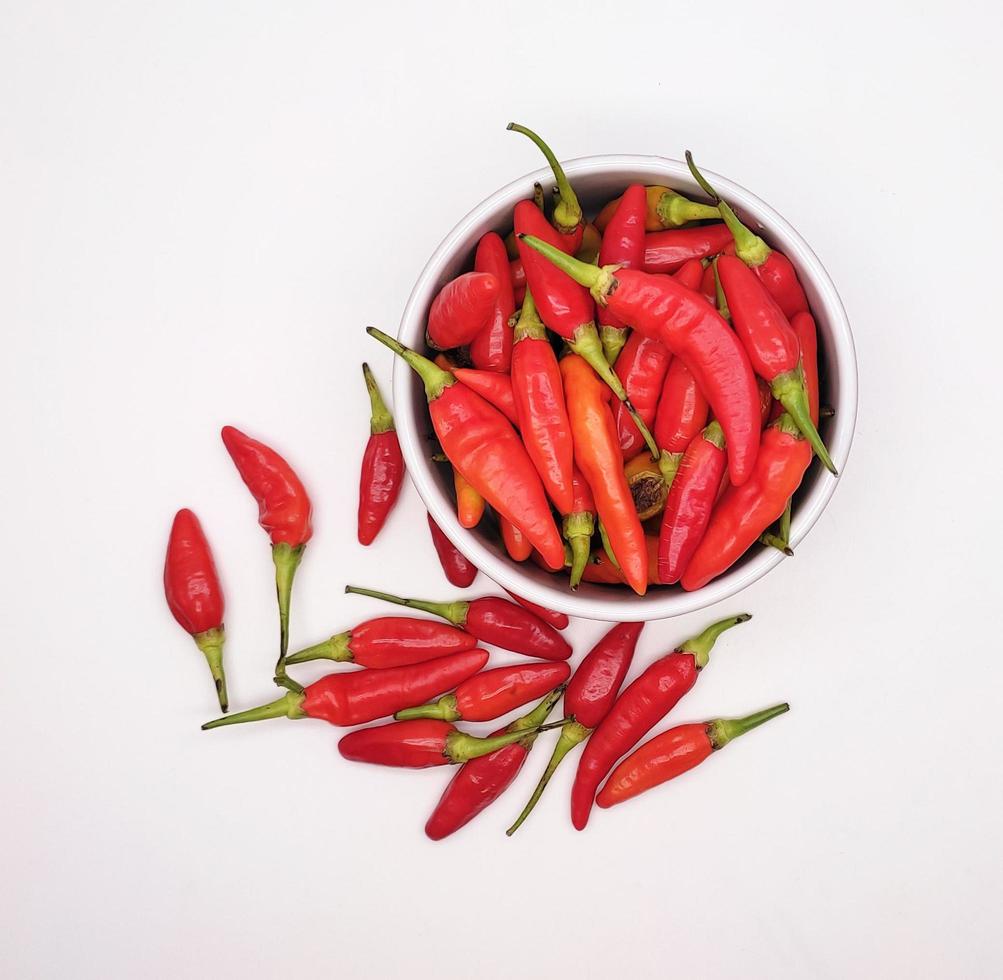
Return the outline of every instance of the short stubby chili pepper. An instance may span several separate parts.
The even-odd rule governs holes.
[[[703,723],[680,725],[656,736],[638,748],[618,765],[596,797],[596,804],[602,808],[612,807],[674,778],[696,767],[712,754],[736,738],[789,710],[789,704],[783,703],[739,719],[717,719]]]
[[[508,595],[517,603],[536,615],[542,620],[557,629],[562,630],[568,627],[570,621],[566,614],[551,610],[525,599],[505,588]]]
[[[644,623],[624,623],[613,626],[585,657],[569,682],[565,691],[564,709],[566,720],[549,762],[534,791],[520,815],[506,832],[509,837],[519,828],[537,804],[554,773],[568,753],[588,738],[613,706],[622,683],[631,664]]]
[[[670,489],[686,449],[707,423],[709,408],[708,403],[692,373],[681,358],[676,358],[670,365],[665,376],[659,400],[653,430],[661,451],[659,462],[666,484]]]
[[[457,511],[457,518],[462,527],[469,529],[477,526],[482,518],[485,510],[485,500],[464,478],[455,468],[453,472]]]
[[[400,493],[405,469],[404,462],[392,415],[386,407],[368,364],[363,364],[363,372],[371,404],[370,436],[364,454],[361,471],[358,516],[358,541],[364,545],[370,545],[382,528]]]
[[[496,719],[562,685],[570,675],[570,668],[567,663],[540,663],[499,667],[479,673],[458,685],[455,691],[440,698],[434,703],[403,709],[395,714],[396,720],[407,720],[419,718],[437,718],[448,721],[484,722]]]
[[[599,268],[580,263],[539,239],[525,238],[520,242],[539,252],[575,281],[590,288],[597,303],[608,305],[616,315],[642,333],[657,339],[689,368],[721,424],[727,440],[731,481],[737,486],[747,480],[754,466],[760,435],[758,394],[754,373],[745,349],[728,325],[700,296],[666,276],[656,276],[630,269]]]
[[[690,260],[710,257],[723,251],[732,240],[731,232],[723,223],[698,227],[649,233],[646,237],[643,270],[648,273],[674,273]]]
[[[701,292],[701,287],[704,277],[704,267],[700,260],[695,258],[689,260],[680,267],[676,272],[672,274],[674,279],[694,291]]]
[[[225,713],[229,708],[222,657],[225,636],[223,623],[224,597],[210,547],[197,517],[190,509],[181,509],[175,515],[169,536],[164,571],[164,585],[167,602],[173,617],[193,638],[205,657],[215,684],[220,709]]]
[[[520,771],[537,736],[537,732],[563,694],[563,686],[558,688],[541,701],[530,713],[518,719],[505,728],[493,733],[491,737],[512,732],[520,732],[525,736],[514,743],[465,764],[456,774],[447,787],[426,824],[425,833],[431,840],[440,840],[457,831],[498,799],[511,784]]]
[[[452,280],[442,287],[430,306],[426,330],[426,338],[430,347],[443,351],[467,345],[487,326],[493,314],[501,286],[499,281],[493,274],[481,272],[468,272]]]
[[[491,274],[498,280],[499,288],[493,309],[486,325],[474,336],[469,345],[470,356],[475,368],[493,372],[507,373],[510,365],[512,342],[512,332],[509,321],[515,310],[515,301],[509,266],[509,260],[503,240],[494,232],[488,232],[479,241],[475,252],[474,271]]]
[[[614,566],[602,548],[591,553],[583,573],[583,581],[598,584],[623,584],[625,580],[621,571]],[[647,556],[647,579],[649,586],[661,584],[658,575],[658,549],[659,539],[654,536],[645,536],[645,548]]]
[[[735,257],[722,255],[718,264],[718,271],[736,332],[741,339],[756,373],[770,384],[774,396],[791,416],[827,469],[836,475],[835,467],[811,417],[798,338],[779,306],[745,264]]]
[[[518,417],[513,392],[511,379],[509,375],[492,371],[467,368],[451,369],[458,381],[475,391],[505,415],[513,425],[518,425]]]
[[[527,609],[500,597],[483,597],[471,600],[458,600],[451,602],[436,602],[395,596],[390,594],[346,585],[346,593],[363,595],[426,612],[440,617],[471,634],[481,641],[513,652],[548,660],[568,660],[572,651],[570,645],[558,632]]]
[[[646,190],[643,185],[633,184],[625,190],[605,231],[598,257],[599,265],[614,264],[630,268],[641,268],[644,259],[645,239],[644,225],[647,206]],[[600,336],[607,359],[611,365],[615,364],[626,341],[629,324],[623,324],[608,308],[600,307],[598,313]],[[628,397],[633,397],[628,389]]]
[[[466,588],[470,586],[478,574],[478,569],[454,546],[431,516],[427,513],[427,520],[434,547],[441,566],[448,581],[457,588]]]
[[[414,706],[453,688],[482,669],[488,660],[488,653],[479,648],[409,665],[376,670],[349,671],[328,675],[298,691],[290,691],[274,702],[214,720],[202,725],[202,730],[281,717],[293,719],[308,718],[322,720],[337,726],[354,726],[390,716],[404,708]]]
[[[632,748],[654,725],[658,723],[695,684],[700,672],[706,665],[715,642],[723,632],[751,618],[747,613],[715,623],[668,654],[655,661],[626,688],[598,726],[586,744],[574,781],[571,799],[572,824],[581,831],[587,824],[596,792],[617,761]]]
[[[532,293],[527,291],[519,318],[515,325],[511,369],[511,382],[520,431],[527,451],[539,474],[548,495],[562,515],[569,513],[573,502],[572,474],[574,448],[559,365],[544,325],[537,315]]]
[[[522,562],[528,559],[532,553],[533,549],[531,544],[517,527],[503,517],[499,517],[499,522],[501,534],[504,546],[510,558],[518,562]]]
[[[726,570],[782,515],[787,501],[797,489],[811,461],[811,448],[786,412],[763,432],[762,444],[754,475],[741,487],[729,486],[714,509],[708,527],[681,580],[682,587],[688,591],[699,589]]]
[[[571,354],[563,358],[560,364],[572,428],[576,463],[592,491],[597,513],[626,581],[637,594],[644,596],[647,586],[644,534],[622,466],[622,457],[606,390],[587,363],[577,355]]]
[[[721,217],[719,209],[715,206],[692,201],[668,187],[663,185],[650,185],[645,187],[646,201],[645,230],[651,232],[660,230],[680,227],[693,221],[717,219]],[[617,198],[605,205],[595,220],[595,224],[600,231],[604,233],[611,222],[622,198]]]
[[[645,451],[631,459],[623,468],[639,519],[644,522],[661,513],[666,503],[668,489],[660,465]]]
[[[628,339],[617,361],[615,369],[637,413],[649,428],[653,426],[664,382],[672,357],[666,347],[658,340],[635,331]],[[645,449],[645,442],[640,432],[621,402],[613,407],[620,446],[624,460],[629,460]]]
[[[693,439],[683,455],[668,495],[660,531],[658,564],[659,580],[666,584],[673,584],[679,581],[706,531],[726,469],[726,458],[723,433],[719,424],[715,420]]]
[[[221,432],[222,439],[243,481],[259,505],[259,525],[269,534],[276,574],[276,588],[280,622],[280,648],[275,670],[275,683],[294,691],[300,690],[300,686],[286,677],[284,662],[288,647],[289,615],[292,584],[306,545],[312,536],[312,506],[302,482],[287,461],[270,447],[249,437],[232,426],[225,426]]]
[[[518,435],[503,414],[466,386],[457,384],[454,377],[425,358],[373,327],[366,331],[404,359],[419,375],[424,385],[433,426],[443,450],[452,464],[496,511],[517,526],[554,569],[563,568],[563,546],[539,476]]]
[[[334,635],[322,642],[289,655],[287,665],[323,659],[339,662],[348,662],[372,669],[384,669],[419,663],[455,653],[475,649],[477,641],[473,636],[453,626],[436,621],[406,617],[378,617],[361,623],[352,629]]]
[[[595,517],[596,507],[591,489],[580,469],[576,466],[573,471],[572,481],[574,498],[571,512],[564,516],[562,530],[571,552],[570,577],[570,586],[572,590],[577,589],[589,558],[591,540],[595,532]]]

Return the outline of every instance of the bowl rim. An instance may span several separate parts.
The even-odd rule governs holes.
[[[538,582],[522,573],[520,565],[494,554],[457,521],[453,504],[436,484],[432,462],[422,452],[424,439],[417,429],[417,419],[408,409],[413,385],[418,383],[410,369],[395,357],[392,385],[396,425],[409,476],[428,512],[457,549],[492,581],[528,600],[569,615],[600,621],[649,621],[689,614],[731,597],[769,573],[786,557],[777,550],[768,548],[694,592],[656,590],[641,597],[611,592],[609,598],[576,593]],[[812,283],[825,312],[839,375],[839,397],[827,444],[840,476],[823,471],[792,516],[791,547],[799,545],[823,513],[844,473],[854,435],[859,394],[855,346],[846,311],[833,282],[815,252],[782,215],[744,187],[713,171],[703,170],[709,181],[737,210],[765,224],[771,240]],[[424,333],[424,318],[431,291],[459,247],[473,248],[469,239],[475,228],[525,197],[534,180],[548,186],[554,182],[549,168],[541,168],[509,182],[476,205],[449,230],[420,272],[403,311],[398,329],[399,340],[414,345],[416,321],[419,339]],[[684,161],[657,155],[605,154],[575,158],[562,163],[568,177],[596,176],[611,172],[631,171],[632,179],[661,178],[681,190],[700,193]]]

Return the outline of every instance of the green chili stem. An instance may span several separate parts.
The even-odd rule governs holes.
[[[553,221],[559,231],[566,234],[573,232],[583,222],[583,212],[577,197],[566,176],[563,168],[553,152],[540,136],[528,128],[516,123],[509,123],[506,129],[523,134],[533,141],[544,155],[554,174],[560,199],[554,210]]]
[[[444,370],[427,358],[404,346],[398,341],[373,326],[368,326],[366,332],[393,351],[418,373],[424,385],[428,401],[432,401],[441,395],[444,389],[455,383],[455,378],[451,373]]]
[[[303,649],[286,657],[286,665],[297,664],[320,659],[325,659],[340,662],[351,662],[353,658],[350,648],[351,631],[346,631],[335,635],[320,643]]]
[[[368,364],[364,362],[362,366],[365,381],[371,404],[371,434],[378,434],[393,430],[395,426],[392,415],[385,404],[376,381]]]
[[[745,613],[716,622],[708,627],[701,633],[687,641],[678,648],[679,652],[688,652],[693,654],[698,668],[702,668],[708,663],[710,653],[717,639],[726,631],[751,619],[751,614]]]
[[[780,715],[789,711],[789,704],[782,703],[738,719],[716,719],[708,724],[708,733],[714,750],[720,749],[730,741],[743,735],[755,728]]]
[[[293,692],[302,692],[302,687],[286,675],[286,657],[288,649],[289,619],[292,586],[296,571],[301,561],[305,545],[300,545],[295,547],[283,542],[273,545],[272,554],[276,572],[276,589],[280,621],[280,653],[275,667],[274,676],[275,683]]]
[[[399,597],[391,594],[348,585],[345,589],[345,593],[363,595],[407,607],[421,610],[445,619],[458,627],[462,627],[465,623],[470,603],[463,601],[455,601],[451,603],[430,601]]]
[[[214,682],[221,711],[225,713],[228,711],[228,698],[224,670],[222,662],[223,648],[225,637],[223,627],[217,627],[194,635],[194,640],[206,659]]]
[[[220,727],[282,717],[296,719],[307,717],[302,708],[304,693],[289,691],[277,700],[257,707],[213,720],[202,725],[201,730],[209,730]]]

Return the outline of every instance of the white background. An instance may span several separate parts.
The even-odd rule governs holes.
[[[8,977],[406,976],[999,977],[1001,878],[999,491],[1000,250],[999,5],[986,2],[809,5],[792,3],[495,5],[44,2],[0,3],[0,416],[3,420],[3,806],[0,973]],[[449,597],[411,488],[372,550],[353,540],[357,469],[368,426],[359,362],[368,357],[388,388],[391,358],[362,333],[367,322],[393,330],[418,269],[452,223],[500,184],[541,165],[533,146],[503,129],[511,117],[539,129],[565,158],[604,151],[680,155],[686,147],[778,208],[814,246],[842,293],[856,336],[862,381],[857,440],[836,497],[795,558],[722,608],[647,627],[637,657],[639,667],[717,615],[749,609],[755,620],[729,635],[674,722],[745,712],[788,698],[793,710],[677,782],[572,831],[567,816],[570,763],[516,839],[503,837],[550,751],[540,744],[511,793],[456,838],[432,846],[421,829],[449,774],[382,771],[341,761],[334,730],[307,720],[199,733],[214,708],[205,664],[166,611],[159,575],[171,514],[185,504],[202,515],[225,579],[231,700],[238,709],[270,698],[275,626],[268,542],[217,435],[230,422],[272,441],[300,470],[316,501],[316,530],[294,590],[293,644],[311,643],[377,612],[377,603],[340,594],[346,581]],[[576,622],[569,633],[581,654],[603,633],[602,624]]]

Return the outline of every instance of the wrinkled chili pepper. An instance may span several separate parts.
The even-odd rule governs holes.
[[[565,614],[544,607],[525,599],[505,588],[509,596],[516,602],[556,629],[563,630],[569,625],[569,617]]]
[[[361,471],[358,516],[358,541],[367,546],[377,537],[400,494],[405,466],[392,415],[386,407],[368,364],[363,363],[363,372],[371,404],[370,436],[364,454]]]
[[[682,587],[688,591],[699,589],[732,565],[783,512],[787,501],[798,487],[811,461],[811,448],[787,413],[763,431],[760,455],[753,476],[741,487],[729,486],[714,509],[708,527],[681,580]]]
[[[610,561],[601,548],[591,553],[583,573],[583,581],[599,584],[624,584],[625,580],[622,573]],[[654,536],[645,536],[645,549],[647,556],[647,581],[649,585],[661,584],[658,575],[658,549],[659,539]]]
[[[631,459],[623,468],[639,519],[644,522],[662,512],[666,502],[668,490],[663,473],[658,463],[648,453],[643,452]]]
[[[477,526],[482,518],[485,510],[485,500],[464,478],[455,468],[453,472],[456,500],[457,518],[462,527],[469,529]]]
[[[691,228],[654,232],[646,235],[643,271],[650,273],[674,273],[689,260],[706,258],[722,252],[732,240],[732,235],[724,223]]]
[[[514,561],[521,562],[529,558],[532,553],[533,549],[531,544],[517,527],[503,517],[499,517],[499,524],[503,543],[508,554]]]
[[[653,738],[638,748],[618,765],[596,797],[596,804],[602,808],[612,807],[674,778],[694,768],[731,741],[775,717],[788,711],[790,705],[783,703],[739,719],[716,719],[709,722],[677,726]]]
[[[752,618],[747,613],[715,623],[668,654],[655,661],[626,688],[587,742],[574,781],[571,800],[572,823],[580,831],[586,826],[597,789],[618,760],[634,746],[654,725],[658,723],[695,684],[701,670],[707,663],[716,639],[725,631]]]
[[[517,526],[554,569],[563,567],[564,554],[560,536],[551,514],[542,483],[518,435],[503,414],[466,386],[455,383],[455,377],[372,326],[366,331],[399,355],[419,374],[424,385],[434,430],[450,462],[496,511]]]
[[[614,368],[637,413],[649,428],[653,426],[663,385],[672,357],[667,348],[658,340],[635,331],[626,342]],[[642,435],[621,402],[614,405],[614,416],[621,450],[624,460],[632,459],[646,447]],[[659,437],[655,434],[656,444]]]
[[[547,660],[567,660],[571,654],[571,647],[559,633],[527,609],[499,597],[484,597],[466,601],[436,602],[395,596],[390,594],[346,585],[346,593],[363,595],[427,612],[440,617],[465,630],[483,642],[514,652]]]
[[[573,471],[572,481],[573,491],[573,505],[570,513],[564,516],[562,531],[571,551],[570,578],[570,588],[576,590],[582,578],[589,555],[592,537],[595,532],[595,504],[592,492],[580,469],[576,466]]]
[[[292,586],[305,546],[312,536],[311,503],[300,479],[285,459],[268,446],[249,437],[232,426],[225,426],[221,432],[222,439],[243,481],[259,505],[259,525],[269,534],[276,573],[276,588],[280,622],[280,648],[275,670],[275,683],[295,692],[301,691],[300,685],[288,678],[285,672],[285,658],[288,648],[289,611]]]
[[[651,232],[664,229],[680,227],[692,221],[720,218],[718,207],[692,201],[663,185],[650,185],[645,187],[646,201],[645,230]],[[603,234],[611,221],[622,198],[616,198],[605,205],[595,220],[595,225]]]
[[[418,704],[449,690],[481,670],[488,661],[488,652],[475,649],[410,665],[376,670],[347,671],[328,675],[298,691],[290,691],[274,702],[214,720],[202,725],[202,730],[281,717],[293,719],[312,718],[340,726],[354,726],[392,715],[398,710]]]
[[[220,709],[225,713],[229,708],[222,658],[225,636],[223,623],[224,597],[211,551],[198,517],[190,509],[181,509],[175,515],[169,536],[164,569],[164,585],[167,602],[173,617],[193,638],[205,657],[215,684]]]
[[[585,657],[565,689],[564,709],[566,720],[547,766],[528,802],[519,816],[506,832],[509,837],[518,829],[535,807],[554,773],[567,754],[587,739],[607,715],[615,701],[621,685],[631,664],[644,623],[624,623],[613,626]]]
[[[475,252],[474,271],[492,274],[499,283],[498,293],[487,323],[471,340],[469,346],[470,356],[475,368],[493,372],[508,372],[511,358],[512,331],[508,321],[515,311],[515,299],[510,275],[509,260],[504,243],[495,232],[488,232],[479,241]]]
[[[671,487],[685,450],[707,422],[709,406],[695,378],[681,358],[675,358],[666,373],[659,400],[653,430],[661,451],[659,462],[667,487]]]
[[[426,338],[430,347],[443,351],[469,344],[489,323],[493,315],[501,287],[499,280],[493,274],[475,271],[463,274],[445,284],[430,304],[426,329]]]
[[[470,586],[478,574],[478,569],[455,547],[438,526],[430,514],[427,514],[428,525],[437,556],[448,581],[457,588],[466,588]]]
[[[697,295],[667,276],[654,276],[634,270],[601,269],[580,263],[539,239],[525,238],[520,243],[539,252],[578,283],[589,286],[597,302],[608,305],[623,321],[631,323],[635,330],[659,340],[689,368],[722,425],[727,440],[731,480],[737,487],[748,478],[754,466],[759,440],[759,405],[754,373],[745,349],[720,315]]]
[[[627,582],[637,594],[644,595],[647,587],[644,535],[622,467],[622,460],[615,425],[608,401],[608,393],[586,361],[571,353],[560,362],[574,441],[575,461],[592,492],[597,512]]]
[[[539,663],[513,666],[504,666],[481,672],[459,684],[455,690],[432,703],[403,709],[395,713],[396,720],[408,720],[420,718],[436,718],[451,722],[461,720],[472,722],[481,722],[493,720],[544,695],[565,682],[571,674],[567,663]]]
[[[518,425],[518,417],[513,394],[511,378],[506,374],[489,371],[466,368],[451,369],[458,381],[475,391],[505,415],[513,425]]]

